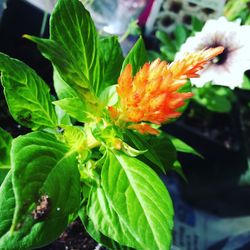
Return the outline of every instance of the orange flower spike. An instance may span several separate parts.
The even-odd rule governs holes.
[[[136,123],[128,126],[142,133],[147,133],[156,134],[156,130],[152,128],[149,124],[145,124],[140,122],[149,122],[157,124],[163,123],[172,118],[177,118],[181,113],[177,110],[185,104],[185,100],[192,97],[192,93],[181,93],[177,91],[187,82],[187,78],[195,77],[199,76],[197,72],[203,68],[208,62],[210,60],[224,51],[223,47],[218,47],[187,54],[182,60],[178,60],[168,65],[167,62],[157,59],[151,63],[147,63],[139,70],[135,76],[132,75],[132,65],[127,65],[121,74],[118,80],[117,92],[120,99],[118,106],[109,107],[111,118],[121,121]]]
[[[129,96],[131,92],[133,78],[132,75],[132,65],[128,64],[125,68],[124,70],[120,76],[118,80],[117,92],[119,96],[120,96],[122,101],[124,100],[123,98],[127,99],[126,98],[126,96]]]

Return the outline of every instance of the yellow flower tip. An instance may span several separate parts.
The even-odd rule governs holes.
[[[169,69],[173,74],[175,77],[186,76],[186,78],[196,78],[200,76],[198,75],[200,74],[196,73],[203,69],[206,64],[211,60],[220,54],[225,50],[222,46],[218,46],[220,47],[206,49],[191,53],[186,53],[185,55],[182,59],[174,61],[174,62],[169,65]]]
[[[219,47],[211,48],[204,50],[205,55],[207,55],[206,59],[209,60],[210,60],[219,55],[222,53],[223,53],[224,49],[224,47],[222,46],[217,46]]]
[[[134,124],[127,127],[130,129],[135,130],[142,134],[148,134],[155,135],[159,135],[160,132],[156,129],[152,128],[149,124],[143,123],[141,124]]]

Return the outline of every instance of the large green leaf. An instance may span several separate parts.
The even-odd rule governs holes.
[[[2,53],[0,53],[0,70],[2,74],[1,80],[4,87],[4,91],[7,102],[10,112],[16,121],[25,126],[33,129],[34,130],[42,129],[48,127],[55,127],[57,124],[57,120],[54,108],[51,102],[51,98],[49,92],[49,88],[41,78],[37,75],[35,71],[19,60],[13,59]]]
[[[108,37],[101,39],[99,43],[100,45],[100,49],[102,62],[103,74],[103,79],[102,84],[100,87],[100,93],[107,87],[116,84],[120,73],[123,61],[124,60],[121,48],[117,37]]]
[[[0,169],[3,168],[10,168],[10,151],[11,147],[12,139],[11,135],[6,131],[4,130],[0,127]]]
[[[5,179],[0,188],[0,212],[1,210],[0,217],[0,240],[1,242],[1,237],[6,233],[7,233],[11,226],[15,207],[15,201],[13,188],[12,183],[12,177],[11,172],[9,172]]]
[[[134,76],[142,66],[148,61],[148,57],[146,49],[142,38],[140,37],[135,44],[126,57],[123,63],[122,68],[122,72],[127,64],[132,64],[133,74]]]
[[[102,208],[105,207],[106,218],[109,223],[103,222],[97,214],[91,218],[96,228],[105,235],[115,240],[121,244],[138,249],[149,249],[156,250],[169,249],[171,244],[173,221],[173,211],[172,202],[165,186],[155,172],[142,162],[135,158],[130,157],[122,153],[116,151],[114,152],[109,152],[102,171],[101,183],[108,201],[101,200]],[[106,197],[101,194],[97,199],[103,199]],[[109,227],[109,224],[113,224],[112,231]]]
[[[88,12],[79,0],[59,0],[51,16],[50,25],[50,38],[61,46],[70,61],[72,71],[78,76],[80,81],[78,84],[81,86],[90,88],[96,93],[98,93],[99,87],[101,80],[100,67],[98,51],[97,33],[93,22]],[[61,73],[63,70],[59,65]],[[65,78],[64,73],[61,77]],[[84,78],[87,82],[83,81]],[[69,78],[69,76],[65,77]]]
[[[93,239],[104,246],[109,249],[116,250],[129,250],[133,248],[131,248],[122,246],[110,238],[109,238],[96,229],[93,223],[89,217],[87,215],[86,207],[84,207],[79,211],[79,215],[84,226],[87,231]],[[93,188],[91,192],[91,194],[89,204],[89,210],[90,214],[96,218],[96,213],[102,211],[105,213],[105,211],[108,205],[106,202],[104,206],[99,203],[102,201],[107,202],[107,198],[106,200],[105,194],[101,188]],[[99,213],[100,219],[101,220],[106,220],[107,218],[106,214],[105,214]],[[111,224],[110,224],[111,229],[115,225]],[[104,222],[108,224],[108,221]],[[100,199],[97,198],[100,197]]]
[[[73,213],[79,209],[80,199],[80,179],[75,154],[70,154],[67,147],[60,142],[56,141],[55,136],[40,132],[33,133],[19,137],[13,141],[12,151],[11,155],[12,159],[12,179],[14,192],[16,201],[16,205],[13,219],[11,229],[0,238],[0,249],[29,249],[38,247],[47,244],[56,239],[65,228],[68,222],[69,215]],[[38,208],[43,202],[47,203],[44,209]],[[44,211],[44,213],[39,212]]]

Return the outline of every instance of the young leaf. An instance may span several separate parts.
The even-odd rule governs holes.
[[[133,74],[134,76],[138,70],[148,61],[148,57],[146,49],[142,38],[140,37],[135,44],[128,54],[123,63],[121,72],[122,72],[127,64],[132,64]]]
[[[108,157],[103,167],[101,181],[109,206],[118,214],[117,219],[113,218],[113,222],[117,229],[112,233],[104,222],[101,226],[101,221],[96,221],[95,226],[105,235],[112,238],[121,244],[138,249],[149,249],[156,250],[169,249],[171,244],[173,221],[173,211],[172,202],[165,186],[155,172],[142,162],[135,158],[133,158],[119,152],[108,152]]]
[[[88,88],[98,94],[100,88],[101,78],[100,64],[98,50],[97,33],[93,22],[88,12],[79,0],[59,0],[51,16],[50,23],[50,39],[54,41],[61,46],[71,65],[70,69],[78,76],[80,81],[86,78],[87,82],[79,82],[78,84]],[[56,65],[57,69],[60,68],[59,73],[64,73],[60,76],[68,83],[70,82],[63,78],[68,78],[71,76],[65,76],[64,72],[63,65]]]
[[[115,105],[118,101],[118,95],[116,89],[117,85],[112,85],[108,87],[103,90],[100,95],[99,98],[103,106],[111,106]]]
[[[16,206],[12,223],[11,229],[0,238],[0,249],[31,249],[39,247],[48,243],[56,239],[65,228],[68,222],[69,215],[78,210],[80,203],[80,176],[77,168],[76,155],[68,153],[68,148],[63,144],[57,141],[54,136],[41,132],[36,132],[14,139],[11,153],[12,161],[12,179],[14,192],[16,200]],[[43,209],[40,205],[43,204]]]
[[[203,156],[190,146],[181,140],[171,135],[168,135],[169,138],[176,149],[176,150],[180,152],[193,154],[199,157],[203,158]]]
[[[98,113],[99,111],[97,106],[89,104],[90,103],[84,103],[84,101],[80,100],[81,99],[77,97],[74,97],[70,98],[66,98],[56,101],[53,102],[54,104],[58,106],[68,114],[72,117],[81,122],[89,122],[93,121],[94,117],[93,114],[98,115]]]
[[[18,60],[13,59],[2,53],[0,53],[0,71],[2,74],[1,80],[4,88],[4,92],[9,109],[14,119],[24,126],[31,128],[34,130],[38,130],[49,127],[55,128],[57,124],[56,114],[52,104],[48,86],[45,83],[36,73],[36,72],[29,67],[25,64]]]
[[[180,175],[187,184],[188,182],[188,181],[183,171],[181,163],[179,161],[175,161],[173,165],[172,170],[173,170]]]
[[[12,139],[11,135],[6,131],[4,130],[0,127],[0,169],[3,168],[10,168],[10,151],[11,147]]]
[[[63,110],[58,106],[56,106],[55,109],[57,116],[58,121],[58,125],[62,125],[62,124],[66,125],[70,125],[72,124],[70,118],[70,116]]]
[[[99,42],[100,50],[102,62],[102,67],[104,71],[102,85],[100,86],[99,93],[101,93],[105,88],[115,84],[117,84],[118,79],[121,69],[123,61],[124,60],[121,48],[117,37],[108,37],[101,39]]]

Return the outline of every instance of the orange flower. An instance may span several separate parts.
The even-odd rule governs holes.
[[[165,61],[157,59],[151,63],[145,63],[143,67],[139,70],[135,76],[132,75],[132,66],[128,63],[118,80],[117,92],[120,98],[118,106],[109,107],[110,114],[113,119],[121,120],[125,122],[134,122],[132,123],[149,122],[159,124],[163,123],[172,118],[177,118],[181,113],[177,110],[184,105],[184,101],[192,96],[192,92],[184,93],[178,92],[182,86],[186,84],[188,78],[198,77],[199,76],[197,72],[205,66],[207,62],[218,55],[223,52],[223,47],[218,47],[187,54],[186,54],[184,58],[169,64]],[[149,126],[143,125],[143,132]],[[136,126],[131,126],[135,128],[136,130]]]

